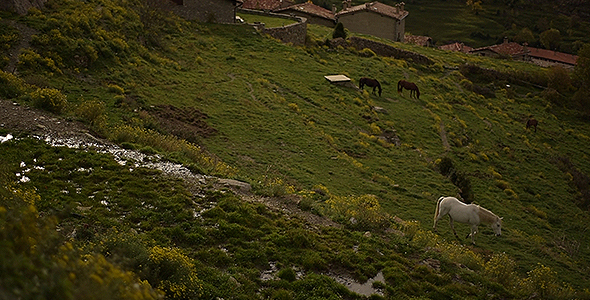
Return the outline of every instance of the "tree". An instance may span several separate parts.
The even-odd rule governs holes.
[[[333,38],[341,38],[346,39],[347,35],[343,24],[339,22],[338,22],[336,26],[332,35]]]
[[[570,75],[568,71],[562,67],[558,66],[554,66],[549,68],[548,75],[548,87],[554,89],[562,94],[566,93],[571,90],[572,85]]]
[[[535,38],[531,30],[530,29],[525,27],[526,28],[521,29],[514,37],[513,40],[518,43],[520,44],[525,43],[525,42],[529,44],[535,41]]]
[[[480,14],[478,13],[483,10],[481,4],[483,3],[480,1],[470,0],[466,0],[466,4],[476,15]]]
[[[584,44],[580,51],[578,52],[578,56],[577,63],[574,70],[574,75],[575,79],[579,82],[579,87],[578,91],[574,94],[574,100],[580,107],[584,111],[590,115],[590,44]]]
[[[557,45],[558,46],[561,39],[560,31],[557,29],[552,28],[550,29],[545,31],[540,34],[540,40],[542,44],[546,49],[553,50],[557,49]]]

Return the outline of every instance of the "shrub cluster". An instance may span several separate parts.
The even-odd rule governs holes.
[[[29,97],[32,103],[35,107],[49,111],[58,114],[62,112],[67,106],[67,101],[66,96],[56,89],[50,88],[38,88],[38,89],[30,93]]]
[[[104,132],[106,125],[106,108],[104,103],[100,101],[96,100],[90,101],[85,101],[79,105],[76,111],[79,118],[84,122],[88,124],[95,130],[98,132]]]
[[[41,217],[35,205],[41,199],[35,192],[12,186],[4,175],[0,173],[0,256],[2,260],[0,267],[0,289],[6,299],[161,299],[161,293],[151,287],[147,282],[139,280],[135,274],[125,271],[110,263],[101,254],[86,254],[69,242],[65,242],[63,237],[55,231],[55,219],[48,217]]]
[[[390,218],[388,214],[384,212],[376,196],[372,195],[352,196],[343,197],[341,196],[331,195],[330,199],[327,200],[326,214],[330,215],[334,219],[344,224],[353,229],[360,230],[378,230],[387,228],[390,224]]]
[[[26,84],[23,80],[16,76],[10,73],[5,72],[0,69],[0,97],[8,99],[16,98],[24,94],[27,88]]]

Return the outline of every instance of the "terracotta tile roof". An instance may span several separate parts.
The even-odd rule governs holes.
[[[377,1],[372,2],[359,5],[344,9],[337,13],[336,16],[354,13],[356,12],[367,11],[374,12],[381,15],[393,18],[400,20],[404,19],[409,13],[405,10],[398,7],[400,6],[395,7],[384,4]]]
[[[571,65],[575,65],[579,56],[570,54],[558,52],[550,50],[528,47],[529,53],[528,53],[530,57],[537,58],[559,62]]]
[[[505,41],[501,44],[489,46],[473,49],[469,52],[478,52],[483,50],[487,50],[503,55],[514,56],[527,53],[524,46],[514,42],[509,42]]]
[[[426,36],[419,36],[411,35],[406,33],[404,37],[404,42],[408,44],[413,44],[421,46],[428,46],[432,45],[432,40],[430,37]]]
[[[297,4],[284,8],[277,10],[279,12],[289,10],[294,10],[312,15],[317,16],[328,19],[333,20],[336,18],[333,12],[322,7],[318,6],[314,4],[310,1],[299,4]]]
[[[443,50],[460,52],[467,53],[468,53],[474,48],[465,45],[462,43],[456,42],[451,44],[440,46],[439,49]]]
[[[242,8],[260,10],[268,10],[272,11],[278,9],[288,6],[293,5],[294,1],[284,0],[243,0],[243,3]]]

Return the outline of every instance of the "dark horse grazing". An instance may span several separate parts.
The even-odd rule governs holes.
[[[527,121],[526,124],[526,129],[529,129],[530,127],[534,127],[536,133],[537,129],[538,121],[536,119],[532,118],[532,114]]]
[[[366,85],[369,87],[373,87],[373,92],[375,95],[376,88],[380,89],[379,90],[379,96],[381,96],[382,90],[380,83],[375,79],[373,79],[364,77],[359,79],[359,88],[362,90],[365,84]]]
[[[419,89],[415,83],[409,82],[404,80],[400,80],[399,82],[398,80],[398,93],[402,94],[403,88],[410,90],[410,96],[411,98],[413,94],[415,97],[415,98],[419,99],[420,93]]]

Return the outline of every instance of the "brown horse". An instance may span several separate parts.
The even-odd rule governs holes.
[[[529,118],[526,123],[526,129],[529,129],[530,127],[534,127],[536,133],[537,129],[538,121],[531,116],[533,115],[530,115]]]
[[[409,82],[404,80],[400,80],[399,82],[398,80],[398,93],[401,94],[404,88],[408,90],[410,90],[410,96],[411,98],[413,94],[415,97],[415,98],[419,99],[420,93],[419,89],[415,83]]]
[[[368,78],[364,77],[363,77],[359,79],[359,88],[362,90],[365,84],[366,85],[369,87],[373,87],[373,93],[374,95],[377,87],[379,90],[379,96],[381,96],[382,90],[380,83],[375,79]]]

